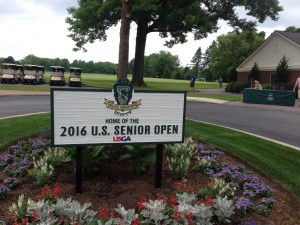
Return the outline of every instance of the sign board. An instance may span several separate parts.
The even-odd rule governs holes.
[[[126,88],[123,89],[114,87],[113,91],[109,90],[91,89],[69,89],[55,88],[51,89],[52,146],[85,145],[117,144],[144,143],[179,143],[184,141],[184,129],[186,96],[186,92],[167,92],[135,91],[128,94]]]

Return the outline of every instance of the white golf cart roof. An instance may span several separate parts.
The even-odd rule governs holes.
[[[74,67],[70,67],[70,71],[73,70],[77,70],[81,71],[81,68]]]
[[[16,66],[16,64],[8,63],[2,63],[2,66]]]
[[[26,64],[25,63],[24,67],[38,67],[38,65]]]
[[[53,71],[58,70],[59,71],[63,71],[64,73],[65,69],[66,68],[59,66],[50,66],[51,70]]]

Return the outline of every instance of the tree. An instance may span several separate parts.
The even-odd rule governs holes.
[[[256,62],[255,62],[252,68],[251,67],[250,77],[254,79],[254,80],[258,80],[260,71],[259,72],[259,68]]]
[[[6,57],[8,58],[4,58],[4,63],[10,63],[14,64],[15,62],[14,58],[11,56]]]
[[[285,55],[283,57],[278,64],[276,69],[275,78],[275,83],[286,83],[288,80],[289,73],[288,72],[288,60]]]
[[[133,0],[122,0],[121,24],[120,33],[119,53],[118,70],[118,79],[122,79],[127,78],[128,68],[128,64],[129,46],[130,26],[132,14],[131,12],[132,8],[132,4]]]
[[[211,71],[211,67],[212,63],[211,58],[211,50],[217,46],[217,42],[214,40],[210,46],[208,47],[203,55],[203,56],[201,64],[201,77],[204,77],[206,81],[213,81],[214,79],[213,75]]]
[[[258,0],[246,1],[218,0],[214,1],[210,0],[204,0],[199,3],[199,0],[134,0],[132,7],[132,13],[131,18],[137,26],[136,41],[135,58],[132,81],[133,85],[137,86],[141,86],[145,85],[143,78],[144,64],[144,57],[147,35],[152,32],[157,32],[163,38],[169,38],[165,43],[166,46],[171,47],[178,43],[185,43],[187,40],[187,34],[191,32],[194,34],[194,39],[198,40],[218,30],[218,21],[222,19],[228,22],[232,27],[253,27],[257,23],[244,19],[240,19],[237,14],[235,8],[238,7],[244,7],[248,16],[254,16],[261,23],[268,17],[277,21],[278,14],[282,9],[277,0]],[[70,38],[75,41],[75,50],[83,49],[85,51],[84,45],[89,42],[92,43],[98,40],[105,41],[107,37],[106,32],[109,28],[118,24],[121,18],[121,4],[120,0],[78,0],[79,7],[71,7],[67,9],[70,16],[66,18],[66,23],[69,23]]]
[[[200,69],[202,58],[202,51],[200,46],[195,53],[191,61],[191,62],[193,66],[194,73],[195,73],[197,77]]]
[[[158,52],[160,53],[154,53],[146,57],[145,58],[145,73],[148,77],[169,78],[174,78],[176,74],[179,65],[179,61],[178,56],[173,56],[170,52],[162,51]]]
[[[210,52],[211,62],[211,71],[213,74],[215,79],[221,75],[224,79],[228,81],[232,81],[236,80],[236,69],[256,48],[264,42],[264,33],[257,33],[255,29],[251,29],[240,32],[239,30],[235,30],[224,35],[218,36],[215,46],[211,48]]]
[[[300,28],[296,28],[295,26],[291,26],[287,27],[285,31],[290,32],[300,32]]]

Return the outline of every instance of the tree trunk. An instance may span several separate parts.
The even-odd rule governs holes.
[[[131,14],[132,0],[123,0],[122,3],[121,21],[120,34],[119,53],[118,74],[118,79],[123,79],[127,78],[128,69],[128,65],[129,45],[130,28],[131,18]]]
[[[136,40],[136,44],[135,55],[134,63],[133,74],[131,82],[132,83],[134,87],[135,86],[141,87],[142,86],[146,86],[146,83],[145,83],[143,78],[144,74],[144,57],[146,44],[147,34],[147,25],[144,25],[138,24]]]

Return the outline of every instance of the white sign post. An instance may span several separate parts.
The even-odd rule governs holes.
[[[128,94],[126,87],[118,87],[115,92],[113,91],[94,89],[62,89],[55,88],[51,89],[52,146],[76,146],[93,145],[114,144],[155,143],[159,144],[168,143],[180,143],[184,141],[185,106],[186,104],[186,92],[171,92],[139,91],[133,92]]]

